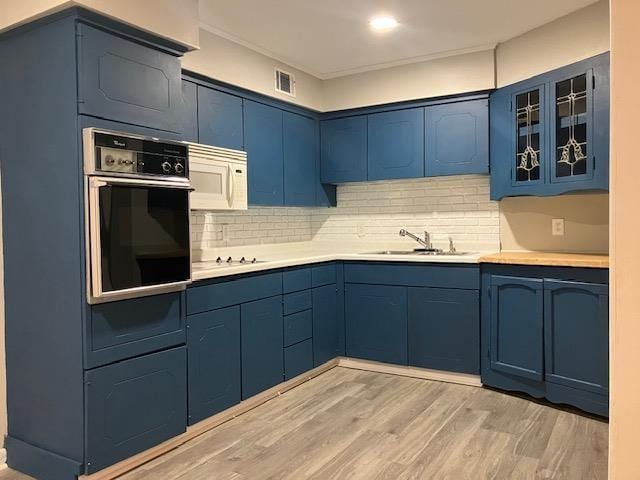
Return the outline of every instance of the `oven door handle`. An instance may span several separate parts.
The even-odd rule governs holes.
[[[146,180],[125,178],[109,177],[90,177],[89,181],[91,187],[97,188],[109,185],[149,186],[153,187],[176,188],[192,191],[195,189],[187,182],[168,181],[156,180]]]

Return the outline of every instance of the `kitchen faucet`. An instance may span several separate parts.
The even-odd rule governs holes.
[[[417,242],[421,245],[427,250],[433,250],[429,232],[424,230],[424,240],[412,233],[403,228],[400,230],[399,235],[404,237],[405,236],[411,238]]]

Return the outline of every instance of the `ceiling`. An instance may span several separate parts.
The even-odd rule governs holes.
[[[460,0],[235,0],[200,0],[200,21],[203,28],[323,79],[461,53],[493,48],[497,44],[595,2],[590,0]],[[369,30],[368,22],[371,17],[380,14],[394,15],[400,24],[395,30],[380,34]]]

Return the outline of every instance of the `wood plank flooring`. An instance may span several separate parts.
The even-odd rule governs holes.
[[[441,480],[607,479],[608,423],[491,390],[338,367],[136,469],[120,478],[124,480],[272,480],[334,479],[401,480],[415,479]],[[24,480],[29,478],[10,471],[0,472],[0,480]]]

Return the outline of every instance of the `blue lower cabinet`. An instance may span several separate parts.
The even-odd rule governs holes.
[[[130,299],[114,302],[92,305],[88,319],[88,327],[86,331],[85,368],[91,368],[185,343],[185,293],[168,293],[168,294]]]
[[[284,353],[284,379],[289,380],[313,368],[313,349],[312,340],[309,339],[285,348]]]
[[[285,315],[288,315],[312,308],[312,294],[311,290],[306,290],[297,292],[283,295],[283,311]]]
[[[372,114],[368,115],[368,180],[400,179],[405,178],[418,178],[424,176],[424,108],[419,108],[408,109]]]
[[[187,423],[187,356],[186,347],[180,347],[90,370],[85,373],[86,459],[86,473],[92,473],[158,444],[185,431]]]
[[[433,369],[474,374],[479,374],[480,323],[479,318],[479,292],[475,290],[465,290],[430,288],[409,288],[408,295],[408,361],[409,365]]]
[[[425,116],[426,139],[425,176],[433,176],[489,173],[489,111],[487,99],[478,99],[431,106],[427,107]]]
[[[490,363],[491,369],[533,380],[539,381],[543,380],[543,280],[537,279],[493,275],[491,279],[491,287],[490,300],[491,304],[490,333]]]
[[[608,285],[603,285],[569,281],[544,280],[545,310],[544,320],[545,344],[545,381],[554,383],[603,395],[608,395],[609,344],[608,325]]]
[[[312,293],[313,297],[313,344],[314,366],[318,366],[338,356],[345,354],[345,336],[344,313],[343,305],[339,303],[342,298],[339,294],[336,284],[314,288]]]
[[[287,347],[300,342],[311,338],[313,334],[313,329],[312,325],[313,321],[313,311],[310,309],[290,315],[284,316],[284,346]]]
[[[283,381],[283,308],[281,295],[274,297],[243,304],[241,308],[241,348],[242,370],[242,398],[245,399],[257,394]]]
[[[240,341],[240,305],[189,316],[187,320],[188,372],[189,400],[189,425],[194,424],[241,401],[241,364]]]
[[[396,364],[407,365],[407,287],[359,284],[345,284],[346,349],[347,356]]]

